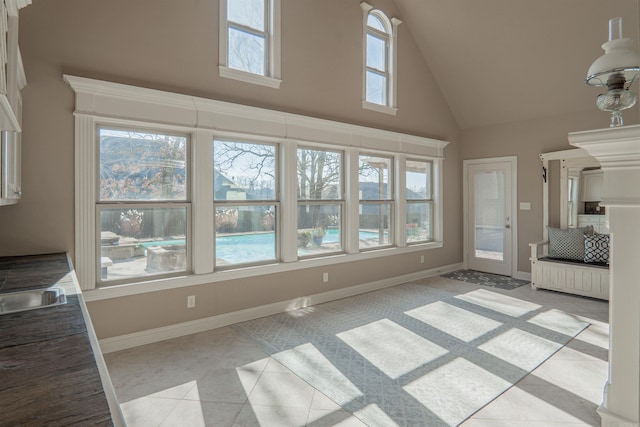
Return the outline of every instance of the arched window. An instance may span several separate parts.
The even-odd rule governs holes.
[[[364,49],[363,108],[394,114],[396,113],[396,72],[397,26],[402,22],[395,18],[389,19],[382,11],[373,9],[369,4],[362,2],[361,6],[363,10],[364,22]]]

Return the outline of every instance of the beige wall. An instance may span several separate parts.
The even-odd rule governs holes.
[[[572,114],[498,126],[470,129],[461,132],[461,154],[463,160],[470,159],[506,156],[517,156],[518,180],[518,202],[531,202],[531,211],[518,211],[518,271],[530,272],[529,251],[528,243],[542,241],[542,165],[538,154],[574,148],[568,144],[568,133],[579,131],[608,127],[608,115],[594,108],[578,114]],[[626,124],[637,124],[637,110],[625,113]],[[551,202],[553,212],[550,220],[559,222],[559,213],[557,203]],[[559,195],[559,190],[553,194]]]
[[[62,74],[70,74],[268,108],[451,141],[445,152],[444,248],[425,252],[425,264],[419,264],[419,253],[323,268],[331,277],[330,286],[321,283],[321,269],[300,270],[293,272],[95,302],[88,304],[99,336],[103,338],[205,317],[454,263],[461,261],[461,175],[457,125],[432,75],[405,26],[399,26],[398,83],[398,113],[396,117],[361,109],[362,13],[359,2],[282,0],[282,86],[279,90],[218,78],[218,3],[214,1],[173,0],[35,0],[20,13],[20,44],[29,85],[23,91],[24,102],[23,199],[17,206],[0,208],[0,255],[18,255],[63,251],[74,252],[73,92],[62,80]],[[373,6],[401,19],[391,0],[372,0]],[[185,296],[196,293],[199,307],[186,311]]]

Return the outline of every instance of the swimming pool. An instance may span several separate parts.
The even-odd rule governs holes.
[[[251,233],[220,236],[216,237],[216,258],[232,264],[267,261],[276,259],[275,246],[275,241],[276,237],[274,232],[266,232],[262,233]],[[340,230],[336,229],[328,229],[323,239],[323,243],[335,243],[340,242],[341,236]],[[157,241],[140,243],[143,247],[185,244],[185,240],[176,239],[176,240]],[[359,233],[359,239],[366,240],[379,238],[379,232],[365,231],[361,230]],[[388,235],[385,231],[385,237]]]

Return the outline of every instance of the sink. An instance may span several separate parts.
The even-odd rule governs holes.
[[[66,297],[63,288],[49,287],[51,288],[38,289],[14,292],[0,294],[0,315],[5,314],[24,311],[56,306],[66,304]]]

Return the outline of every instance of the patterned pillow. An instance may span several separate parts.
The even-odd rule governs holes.
[[[585,250],[584,263],[604,263],[609,264],[609,258],[610,236],[607,234],[599,234],[598,233],[591,235],[585,235]]]
[[[585,235],[591,235],[593,232],[593,226],[588,226],[581,228],[577,228],[561,229],[548,227],[550,247],[548,257],[559,259],[567,259],[571,260],[584,261],[585,255]]]

